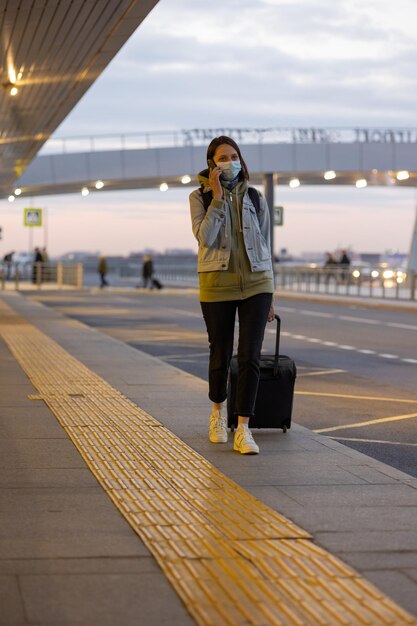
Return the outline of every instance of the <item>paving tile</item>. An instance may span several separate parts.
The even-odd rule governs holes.
[[[95,487],[99,484],[88,468],[85,466],[80,468],[31,468],[33,467],[15,469],[2,467],[0,473],[0,488],[17,488],[34,487],[55,488],[66,487],[70,488],[75,487]]]
[[[387,551],[379,550],[377,551],[361,551],[344,553],[343,558],[353,567],[359,571],[370,570],[401,570],[408,575],[415,568],[417,561],[417,551]]]
[[[381,571],[365,570],[363,573],[366,578],[372,582],[387,595],[392,598],[395,597],[396,601],[404,608],[417,617],[416,599],[417,595],[417,582],[413,581],[400,571]]]
[[[31,574],[36,575],[41,574],[45,575],[66,574],[78,575],[85,574],[128,574],[155,573],[160,572],[159,567],[153,557],[150,554],[142,556],[135,556],[122,558],[117,556],[101,558],[51,558],[27,559],[23,558],[17,559],[4,559],[0,560],[0,570],[2,574],[10,576]]]
[[[415,558],[414,563],[414,567],[411,569],[407,569],[403,572],[410,578],[417,584],[417,567],[415,567],[417,563],[417,558]]]
[[[392,476],[390,476],[379,468],[365,464],[359,465],[350,465],[345,469],[354,475],[359,477],[365,481],[373,484],[396,483],[397,479]]]
[[[69,438],[65,431],[53,415],[35,414],[30,409],[30,415],[5,415],[3,411],[0,417],[0,439],[44,439]],[[29,409],[25,409],[26,413],[29,413]]]
[[[417,552],[417,534],[415,530],[409,531],[405,530],[393,531],[381,531],[369,530],[360,532],[354,531],[339,532],[334,530],[330,532],[322,532],[316,531],[315,536],[315,540],[331,552],[337,552],[341,554],[351,551],[356,552],[361,550],[368,551],[392,551],[397,552],[402,551],[412,551]]]
[[[99,516],[103,508],[112,508],[109,505],[109,500],[103,489],[98,484],[93,487],[79,488],[64,487],[56,488],[28,488],[12,489],[0,488],[0,511],[9,512],[13,512],[17,515],[39,511],[53,511],[66,512],[95,510]]]
[[[0,440],[0,468],[58,468],[85,467],[84,461],[71,441],[68,439],[24,439]]]
[[[20,594],[17,577],[12,575],[4,575],[1,569],[2,574],[0,576],[0,625],[5,625],[10,626],[11,624],[19,621],[24,622],[25,618],[24,608],[22,598]]]
[[[415,506],[417,503],[417,492],[406,485],[398,483],[391,485],[378,485],[362,484],[359,489],[354,485],[340,485],[334,486],[330,485],[326,486],[317,485],[314,489],[302,486],[281,486],[282,490],[299,503],[309,507],[315,507],[344,506],[348,505],[357,507],[364,506],[384,507],[385,506]]]
[[[109,557],[135,557],[149,555],[148,551],[124,519],[109,501],[109,508],[94,514],[91,510],[83,511],[62,512],[57,510],[45,511],[35,511],[30,515],[16,516],[16,512],[3,512],[1,516],[2,522],[0,528],[0,559],[21,558],[70,558]]]
[[[298,524],[308,527],[309,532],[315,533],[322,532],[345,531],[361,533],[368,531],[390,531],[394,533],[400,530],[415,532],[415,519],[417,519],[417,507],[412,511],[410,507],[390,507],[390,508],[366,506],[360,507],[339,506],[335,507],[319,507],[309,511],[308,520],[306,524],[306,512],[304,508],[293,508],[293,512]]]
[[[86,623],[96,626],[122,626],[129,624],[184,626],[195,626],[195,622],[191,619],[166,579],[157,574],[143,573],[139,575],[132,574],[120,575],[89,575],[75,576],[67,575],[41,576],[20,576],[20,583],[29,622],[45,624],[58,622],[64,624],[69,622]]]
[[[239,482],[242,486],[257,485],[263,485],[286,486],[287,488],[293,485],[323,486],[344,485],[353,485],[366,484],[364,481],[341,468],[333,468],[331,472],[325,472],[322,467],[310,467],[309,469],[305,466],[287,466],[283,463],[269,464],[269,472],[266,460],[263,461],[260,468],[256,460],[253,464],[249,458],[243,460],[239,465],[240,472],[242,467],[253,467],[257,471],[241,473],[234,471],[236,478],[239,477]],[[221,469],[225,468],[224,463],[217,466]]]

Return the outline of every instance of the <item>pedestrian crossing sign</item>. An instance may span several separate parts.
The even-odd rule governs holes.
[[[24,208],[24,225],[29,227],[42,226],[42,208]]]

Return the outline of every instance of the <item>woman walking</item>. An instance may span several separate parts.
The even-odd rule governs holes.
[[[253,415],[259,379],[259,360],[266,322],[274,320],[273,296],[274,290],[270,242],[270,222],[268,206],[264,198],[254,189],[248,187],[249,173],[238,146],[234,140],[226,136],[221,136],[212,140],[207,151],[208,168],[198,174],[201,187],[190,194],[190,208],[193,232],[198,242],[198,266],[200,289],[200,302],[208,334],[210,355],[209,362],[209,397],[213,404],[209,428],[209,440],[214,443],[226,443],[228,438],[226,417],[223,412],[226,395],[228,372],[233,349],[235,319],[237,311],[239,323],[237,402],[238,425],[234,439],[234,449],[243,454],[256,454],[260,451],[248,427],[249,419]]]

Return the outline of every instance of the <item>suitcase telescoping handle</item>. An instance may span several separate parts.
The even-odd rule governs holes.
[[[279,357],[280,337],[281,321],[279,316],[275,313],[275,318],[277,322],[276,337],[275,351],[274,360],[274,376],[276,376],[278,372],[279,362]]]

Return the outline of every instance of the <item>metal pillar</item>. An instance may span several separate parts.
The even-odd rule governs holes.
[[[407,270],[410,274],[412,272],[417,273],[417,206],[416,208],[416,215],[413,234],[412,237],[409,255],[408,260],[408,265]]]
[[[270,236],[271,254],[273,260],[274,258],[274,192],[273,173],[268,173],[263,175],[264,194],[269,208],[270,220]]]

